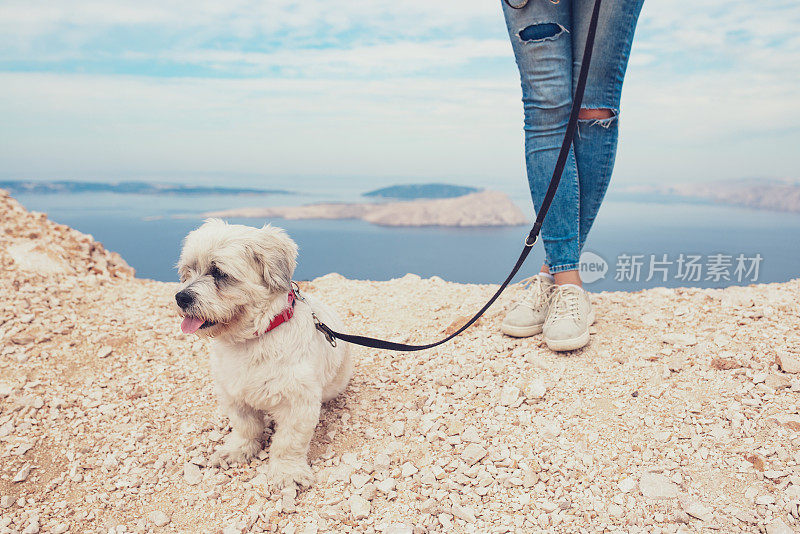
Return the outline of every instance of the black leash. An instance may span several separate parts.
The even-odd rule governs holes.
[[[599,15],[601,0],[595,0],[582,61],[567,128],[549,186],[533,226],[525,240],[525,246],[510,273],[493,296],[472,318],[456,331],[447,337],[436,342],[423,345],[412,345],[388,341],[369,337],[336,332],[322,322],[314,315],[316,326],[333,345],[339,340],[367,347],[407,352],[428,349],[441,345],[456,337],[477,321],[497,299],[506,288],[522,266],[538,238],[544,219],[556,193],[576,131],[578,119],[587,80]]]

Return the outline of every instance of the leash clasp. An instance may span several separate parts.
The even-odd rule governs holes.
[[[302,301],[305,302],[305,298],[301,294],[299,285],[296,281],[292,280],[291,282],[291,286],[294,292],[297,299]]]
[[[320,321],[316,313],[312,312],[312,316],[316,329],[320,331],[325,337],[332,347],[336,347],[337,343],[335,338],[332,332],[329,327]]]
[[[314,322],[315,328],[323,334],[332,347],[336,347],[337,345],[336,339],[330,328],[321,321],[312,309],[312,318]],[[292,281],[291,284],[298,300],[308,304],[306,300],[300,291],[299,285],[296,281]]]

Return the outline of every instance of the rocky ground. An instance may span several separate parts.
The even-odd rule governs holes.
[[[512,289],[477,326],[444,347],[410,355],[357,349],[355,378],[343,396],[325,407],[309,455],[319,482],[308,491],[271,494],[264,480],[266,452],[246,466],[213,469],[205,463],[227,430],[227,422],[216,408],[203,340],[181,334],[171,305],[175,285],[136,279],[122,260],[82,234],[26,212],[0,192],[0,532],[331,532],[753,532],[782,533],[800,530],[800,418],[797,401],[800,394],[800,281],[721,290],[669,289],[592,295],[599,315],[590,346],[562,356],[549,352],[538,338],[515,340],[497,332],[503,309],[516,297]],[[350,281],[332,273],[305,286],[340,310],[350,330],[408,341],[433,340],[480,305],[495,288],[407,276],[390,282]]]

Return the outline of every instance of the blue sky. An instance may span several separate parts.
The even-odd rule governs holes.
[[[261,1],[4,0],[0,5],[0,175],[6,178],[99,179],[142,177],[208,180],[215,176],[265,177],[277,181],[286,176],[375,177],[378,182],[445,180],[470,184],[524,183],[520,101],[518,77],[498,0],[372,2],[337,0],[323,2]],[[623,93],[622,138],[614,180],[625,183],[758,177],[798,178],[800,127],[794,113],[800,87],[800,5],[796,1],[646,0]]]

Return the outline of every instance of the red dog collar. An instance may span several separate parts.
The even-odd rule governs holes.
[[[288,294],[288,306],[279,314],[274,317],[264,331],[255,333],[255,337],[258,337],[268,332],[287,321],[293,317],[294,308],[296,300],[296,296],[294,290],[291,290]]]

